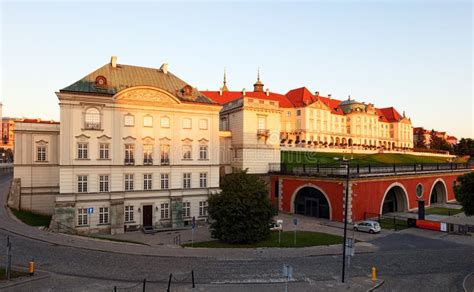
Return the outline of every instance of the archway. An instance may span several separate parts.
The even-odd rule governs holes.
[[[432,188],[430,195],[430,206],[431,204],[442,203],[446,203],[446,199],[447,195],[446,187],[443,181],[439,180],[435,182]]]
[[[349,138],[348,143],[349,146],[352,146],[353,144],[353,142],[352,138]]]
[[[408,212],[408,207],[407,194],[404,188],[399,184],[394,184],[388,188],[388,190],[385,194],[382,204],[381,209],[381,214],[396,212]]]
[[[295,196],[294,201],[294,213],[313,217],[330,219],[330,205],[324,193],[318,189],[314,187],[310,186],[305,186],[298,190]]]
[[[335,146],[339,146],[340,142],[339,138],[337,137],[336,136],[335,142]]]

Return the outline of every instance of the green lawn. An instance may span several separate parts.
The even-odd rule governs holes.
[[[11,279],[12,279],[28,275],[27,273],[16,271],[12,270],[11,273]],[[4,281],[6,280],[5,273],[5,268],[1,267],[0,268],[0,281]]]
[[[442,157],[422,156],[417,156],[406,154],[393,154],[389,153],[385,154],[361,154],[333,153],[310,152],[302,151],[281,151],[281,162],[295,165],[300,164],[330,164],[339,165],[338,161],[334,160],[335,157],[340,158],[344,157],[349,160],[352,156],[351,165],[361,165],[361,166],[370,164],[374,165],[379,164],[402,164],[425,163],[446,163],[447,159]]]
[[[395,222],[393,218],[384,218],[380,220],[380,224],[383,230],[384,229],[393,229],[400,230],[409,228],[409,227],[406,220],[395,219]]]
[[[461,209],[456,209],[437,207],[430,207],[432,208],[428,208],[425,210],[425,214],[430,215],[442,215],[449,216],[461,213],[463,213],[463,210]]]
[[[286,231],[281,233],[281,245],[278,241],[278,232],[272,232],[270,238],[263,241],[251,244],[227,244],[216,240],[203,242],[195,242],[193,247],[218,248],[250,248],[273,247],[303,247],[323,245],[342,244],[343,238],[339,236],[317,232],[301,231],[297,231],[296,236],[296,245],[294,245],[294,231]],[[181,245],[184,247],[192,247],[191,243]]]
[[[10,209],[15,216],[23,222],[28,225],[35,226],[44,226],[49,227],[50,222],[51,220],[51,216],[42,215],[33,213],[28,211],[21,211],[11,208]]]

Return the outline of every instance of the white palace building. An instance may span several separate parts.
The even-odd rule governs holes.
[[[109,63],[56,93],[60,107],[60,123],[26,119],[16,124],[14,178],[8,205],[17,208],[52,215],[52,227],[65,231],[70,228],[82,233],[97,232],[116,234],[146,226],[158,228],[180,227],[189,223],[193,216],[198,220],[207,220],[207,196],[219,190],[219,177],[237,168],[256,174],[267,174],[270,163],[279,163],[281,150],[303,149],[307,151],[346,151],[350,148],[361,151],[406,151],[413,147],[411,120],[392,108],[379,109],[370,104],[361,103],[351,100],[341,101],[311,93],[305,88],[291,90],[285,95],[269,92],[258,78],[253,91],[229,91],[226,84],[218,91],[199,91],[170,72],[166,63],[158,69],[118,64],[115,56]]]

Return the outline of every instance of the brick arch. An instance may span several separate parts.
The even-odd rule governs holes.
[[[404,185],[402,183],[398,182],[394,182],[387,187],[380,203],[379,214],[382,214],[383,206],[385,200],[387,195],[392,188],[395,187],[400,187],[403,191],[404,193],[406,208],[408,212],[410,210],[409,203],[409,197],[408,192]]]
[[[322,193],[326,199],[328,203],[329,207],[329,220],[332,220],[333,218],[333,214],[332,216],[333,210],[333,208],[329,197],[323,189],[316,185],[311,183],[307,183],[298,187],[293,193],[291,197],[290,206],[290,211],[293,215],[295,212],[295,207],[294,205],[296,196],[300,190],[306,187],[310,187],[314,188]]]
[[[431,199],[433,192],[434,189],[437,183],[440,182],[443,184],[444,188],[445,195],[444,202],[447,203],[448,201],[448,190],[446,184],[446,182],[441,178],[437,178],[432,184],[428,198],[428,206],[432,205],[431,204]]]

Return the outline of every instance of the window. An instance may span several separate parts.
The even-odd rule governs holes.
[[[199,122],[199,129],[203,130],[207,130],[208,128],[208,120],[206,119],[200,119]]]
[[[185,129],[191,129],[192,127],[192,120],[189,118],[183,118],[182,121],[182,128]]]
[[[207,216],[208,214],[208,202],[206,201],[200,201],[199,204],[199,216]]]
[[[88,143],[78,143],[77,146],[77,158],[80,159],[87,159],[88,157]]]
[[[164,128],[169,128],[170,126],[170,121],[169,117],[161,117],[160,124],[161,127]]]
[[[77,189],[78,193],[87,193],[88,189],[88,177],[85,175],[81,175],[77,176]]]
[[[152,174],[144,174],[144,178],[143,189],[146,190],[151,190],[152,188]]]
[[[153,127],[153,117],[151,116],[144,116],[143,121],[143,126],[146,127]]]
[[[99,192],[108,192],[109,190],[109,176],[107,175],[100,175],[99,178]]]
[[[206,145],[201,145],[199,148],[199,159],[202,160],[207,160],[208,158],[208,146]]]
[[[183,187],[184,189],[188,189],[191,188],[191,173],[183,173]]]
[[[301,111],[299,108],[296,112],[297,117],[298,116],[301,116]]]
[[[169,203],[162,203],[161,206],[161,219],[168,219],[169,217]]]
[[[182,151],[183,159],[186,160],[192,159],[192,146],[190,145],[183,145],[182,147]]]
[[[107,207],[100,207],[99,210],[99,224],[109,224],[109,208]]]
[[[169,174],[167,173],[163,173],[159,176],[161,176],[161,189],[168,189],[169,187]]]
[[[192,217],[190,216],[191,214],[191,204],[188,200],[188,202],[183,202],[183,217]]]
[[[78,226],[86,226],[88,223],[88,218],[87,209],[85,208],[80,208],[77,210],[78,222]]]
[[[125,206],[125,222],[133,222],[134,220],[134,206]]]
[[[161,145],[160,148],[160,156],[161,164],[163,165],[167,165],[171,162],[169,162],[169,158],[170,146],[168,145]]]
[[[207,173],[200,173],[200,188],[206,188],[207,186]]]
[[[124,188],[125,186],[125,191],[130,191],[134,190],[134,175],[132,174],[125,174],[125,179],[124,184],[125,182]]]
[[[100,143],[99,146],[99,158],[102,159],[109,159],[109,143]]]
[[[259,130],[263,130],[266,129],[266,117],[264,116],[258,116],[258,128]]]
[[[153,154],[153,145],[149,144],[145,144],[143,147],[143,164],[146,165],[152,165],[153,163],[152,152]]]
[[[37,149],[37,161],[46,161],[46,147],[44,146],[38,146]]]
[[[134,126],[134,122],[135,120],[133,115],[129,114],[128,114],[124,116],[124,125],[127,126]]]
[[[125,144],[125,164],[134,164],[134,144]]]
[[[291,117],[291,112],[289,111],[287,111],[287,117]]]
[[[99,110],[96,108],[90,108],[86,110],[85,117],[85,129],[100,129],[101,125],[100,126],[100,121],[101,119]]]

